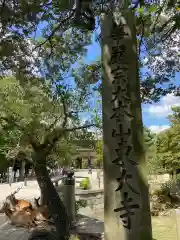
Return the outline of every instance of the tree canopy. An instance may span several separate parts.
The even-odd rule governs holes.
[[[88,108],[87,104],[81,100],[81,105],[78,101],[79,97],[79,91],[76,95],[76,90],[69,88],[60,86],[59,90],[62,94],[58,96],[58,93],[52,93],[51,88],[48,82],[41,82],[38,80],[31,81],[22,87],[17,79],[12,77],[7,78],[2,78],[0,82],[0,97],[2,101],[1,107],[1,116],[0,114],[1,124],[2,140],[1,149],[2,153],[6,153],[8,157],[14,156],[20,152],[24,152],[28,159],[31,157],[32,148],[34,144],[38,145],[50,140],[55,141],[57,140],[52,140],[57,137],[58,132],[61,132],[63,128],[68,130],[71,138],[72,136],[72,131],[74,130],[88,127],[88,123],[83,123],[79,118],[79,112],[84,111]],[[70,148],[70,141],[67,134],[67,138],[63,137],[63,141],[59,142],[55,152],[57,157],[59,155],[64,158],[72,154],[72,150],[75,146]],[[89,122],[89,126],[94,125]],[[75,134],[73,138],[76,138]]]
[[[110,7],[108,0],[101,3],[98,1],[67,1],[54,1],[52,2],[41,0],[35,2],[29,1],[4,1],[1,5],[2,25],[1,34],[3,37],[1,41],[1,74],[7,74],[9,70],[14,72],[19,75],[22,70],[27,74],[33,72],[37,74],[37,72],[52,78],[58,74],[59,79],[63,78],[64,74],[69,68],[65,63],[72,64],[76,62],[79,52],[86,51],[85,45],[89,44],[91,40],[90,35],[94,30],[100,42],[99,23],[100,25],[99,16],[102,12],[107,12]],[[137,1],[136,3],[132,2],[132,6],[136,14],[137,39],[139,43],[140,67],[148,70],[140,74],[141,78],[141,96],[143,102],[158,101],[161,96],[173,91],[177,95],[180,87],[173,83],[173,77],[179,66],[178,58],[178,41],[179,21],[178,3],[166,0],[161,2],[157,1],[140,3]],[[80,66],[85,83],[87,83],[87,79],[91,83],[101,79],[101,63],[98,61],[92,64]],[[97,84],[98,89],[101,90],[101,84]],[[58,66],[61,60],[61,67]],[[97,20],[95,25],[95,16]]]

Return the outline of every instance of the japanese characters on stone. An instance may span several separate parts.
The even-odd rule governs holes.
[[[117,177],[118,187],[115,191],[121,191],[123,198],[123,200],[119,203],[123,206],[113,210],[116,212],[122,212],[120,216],[122,220],[124,228],[131,229],[132,225],[131,220],[131,216],[135,214],[134,209],[138,209],[140,204],[134,203],[134,199],[130,196],[130,192],[137,194],[139,193],[129,182],[133,177],[126,168],[126,163],[127,161],[135,167],[136,167],[137,163],[132,158],[133,154],[132,131],[131,126],[131,122],[133,118],[131,111],[131,100],[129,96],[128,89],[128,63],[125,58],[125,54],[127,50],[125,45],[123,41],[128,35],[123,24],[117,25],[114,21],[113,31],[111,37],[113,40],[113,44],[111,54],[111,58],[109,64],[113,78],[112,85],[113,83],[112,102],[112,111],[113,113],[109,120],[116,120],[116,129],[112,128],[112,137],[118,139],[118,145],[114,149],[117,155],[117,156],[112,162],[120,167],[120,175],[121,176]],[[129,193],[123,189],[125,185],[130,191]]]

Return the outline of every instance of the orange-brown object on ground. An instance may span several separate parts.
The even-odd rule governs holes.
[[[29,201],[21,199],[16,199],[15,194],[16,193],[13,193],[7,197],[6,196],[6,201],[10,206],[10,208],[13,212],[13,210],[20,211],[24,209],[24,208],[28,208],[32,209],[32,205]]]
[[[33,213],[32,215],[29,209],[24,208],[23,210],[19,211],[14,210],[14,211],[9,208],[10,205],[6,202],[3,205],[2,209],[6,216],[8,217],[12,224],[17,225],[15,226],[30,227],[37,225],[35,223],[35,219]]]
[[[49,213],[47,205],[41,204],[39,204],[40,196],[38,199],[34,198],[35,207],[36,215],[36,220],[39,221],[44,221],[49,220]]]

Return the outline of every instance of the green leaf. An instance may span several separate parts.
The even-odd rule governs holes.
[[[155,5],[151,5],[153,6],[148,7],[148,11],[151,13],[153,13],[157,11],[157,6]]]
[[[137,9],[139,14],[142,15],[143,15],[143,14],[145,11],[145,7],[141,7]]]

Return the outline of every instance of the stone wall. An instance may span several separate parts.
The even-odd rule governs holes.
[[[98,189],[100,190],[84,190],[80,191],[77,193],[75,193],[76,200],[86,200],[87,202],[87,207],[91,208],[92,211],[97,211],[98,209],[98,211],[104,208],[104,190],[102,189]]]
[[[100,188],[99,187],[99,183],[97,177],[97,171],[99,171],[99,169],[92,169],[92,173],[90,175],[88,169],[75,169],[75,177],[79,177],[77,178],[76,179],[76,187],[80,186],[79,185],[79,182],[85,177],[89,177],[93,189],[103,189],[104,188],[103,179],[103,171],[102,169],[100,180]],[[148,182],[151,189],[154,189],[159,188],[160,185],[165,182],[169,180],[170,179],[170,175],[168,174],[162,174],[160,175],[149,175],[148,178]]]
[[[89,207],[94,211],[98,210],[99,209],[103,209],[104,207],[104,189],[88,190],[84,190],[76,189],[75,194],[75,199],[78,200],[86,200],[87,202],[87,206]],[[63,200],[63,192],[64,187],[65,186],[61,185],[57,187],[56,188],[58,193],[62,198]]]
[[[76,187],[80,186],[79,185],[79,182],[85,178],[86,177],[88,177],[90,181],[92,188],[93,189],[100,189],[104,188],[103,179],[103,171],[102,169],[100,179],[100,183],[99,185],[99,181],[97,177],[97,171],[98,173],[99,169],[92,169],[92,171],[90,174],[88,169],[75,169],[75,173]],[[100,184],[100,188],[99,186]]]
[[[148,176],[149,192],[151,193],[155,191],[155,190],[160,188],[162,184],[170,180],[170,175],[168,174],[164,174],[160,175],[150,175]]]
[[[163,183],[169,180],[170,180],[170,175],[168,174],[163,174],[159,175],[149,175],[148,178],[148,182],[151,183]]]
[[[88,209],[92,211],[98,211],[103,209],[104,205],[104,194],[103,183],[101,188],[97,187],[93,189],[89,190],[84,190],[76,189],[75,194],[76,201],[77,200],[82,199],[87,201]],[[162,183],[163,183],[169,180],[169,176],[168,174],[164,174],[162,175],[154,175],[148,176],[148,181],[150,189],[150,191],[154,190],[160,187]],[[88,169],[81,169],[75,172],[75,176],[81,176],[83,180],[84,177],[89,177]],[[94,168],[92,172],[92,176],[95,186],[95,180],[97,184],[97,170],[95,169]],[[62,192],[61,187],[62,189],[62,185],[57,187],[57,189],[59,193]],[[102,175],[101,178],[103,177]]]

